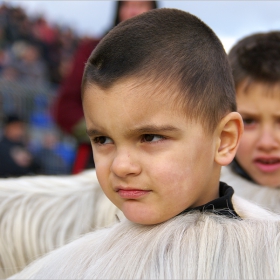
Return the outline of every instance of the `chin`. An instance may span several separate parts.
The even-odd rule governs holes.
[[[276,184],[266,184],[267,187],[272,188],[276,188],[274,189],[279,188],[280,188],[280,184],[278,183]]]
[[[264,186],[271,188],[279,188],[280,186],[280,181],[279,183],[276,179],[275,181],[273,180],[259,180],[261,181],[255,180],[253,177],[253,181],[254,179],[256,183],[257,182],[259,185]]]
[[[152,215],[143,216],[142,212],[140,215],[136,215],[134,211],[134,213],[130,211],[130,212],[127,213],[123,212],[126,218],[132,222],[135,223],[145,225],[154,225],[159,224],[169,219],[163,219],[155,218],[154,219]]]

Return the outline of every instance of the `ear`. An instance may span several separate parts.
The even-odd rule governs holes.
[[[234,159],[243,131],[243,123],[242,118],[240,114],[236,112],[231,112],[222,119],[217,127],[217,144],[215,158],[215,162],[222,166],[227,165]]]

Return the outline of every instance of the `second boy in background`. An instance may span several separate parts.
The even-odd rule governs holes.
[[[242,39],[231,49],[228,56],[233,72],[236,90],[236,95],[238,111],[242,116],[244,124],[244,132],[235,159],[230,166],[222,169],[221,181],[225,181],[233,186],[237,194],[255,202],[275,212],[280,212],[280,100],[280,32],[276,31],[275,32],[261,33],[253,34]]]

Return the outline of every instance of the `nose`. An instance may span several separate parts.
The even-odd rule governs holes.
[[[272,127],[270,128],[263,128],[260,134],[259,140],[258,141],[258,145],[257,145],[260,150],[267,151],[271,151],[277,149],[279,149],[280,145],[280,132],[276,129]]]
[[[112,163],[111,167],[111,171],[117,176],[121,178],[125,178],[128,176],[136,176],[140,174],[141,172],[141,168],[140,164],[137,159],[137,157],[134,153],[134,156],[129,150],[125,149],[122,149],[117,151]]]

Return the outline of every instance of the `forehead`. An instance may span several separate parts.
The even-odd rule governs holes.
[[[279,112],[280,100],[280,83],[274,85],[258,82],[247,83],[249,81],[245,81],[239,85],[236,90],[236,98],[238,110],[249,110],[249,108],[257,110],[261,110],[265,108],[269,108],[271,112]]]
[[[266,97],[275,98],[279,98],[280,100],[280,82],[272,84],[271,83],[267,83],[256,81],[251,81],[250,79],[246,79],[243,81],[237,86],[236,91],[237,97],[241,97],[243,95],[258,95],[260,99],[261,98],[268,98]]]
[[[8,124],[7,123],[7,127],[19,128],[23,128],[25,124],[23,123],[25,122],[16,121],[18,122],[12,122]]]
[[[205,130],[200,122],[196,119],[188,117],[188,113],[186,107],[182,105],[178,105],[181,101],[176,97],[178,93],[173,91],[172,87],[166,87],[161,84],[139,83],[134,80],[128,80],[117,84],[108,89],[103,89],[94,85],[89,86],[85,89],[83,101],[84,114],[88,131],[98,131],[110,135],[114,130],[125,134],[129,131],[149,131],[149,133],[156,134],[166,130],[172,131],[177,130],[183,133],[192,131],[193,136],[205,135]]]
[[[186,114],[186,110],[183,107],[179,97],[181,96],[178,90],[173,86],[166,83],[139,79],[127,79],[119,81],[112,86],[104,89],[96,85],[90,85],[85,90],[83,99],[84,111],[88,108],[87,104],[93,103],[92,106],[95,106],[96,102],[103,103],[104,109],[111,110],[115,108],[119,109],[121,107],[126,111],[132,110],[132,113],[135,110],[148,111],[145,113],[149,113],[149,111],[166,110],[170,113],[175,114]],[[92,102],[91,100],[96,100]]]

